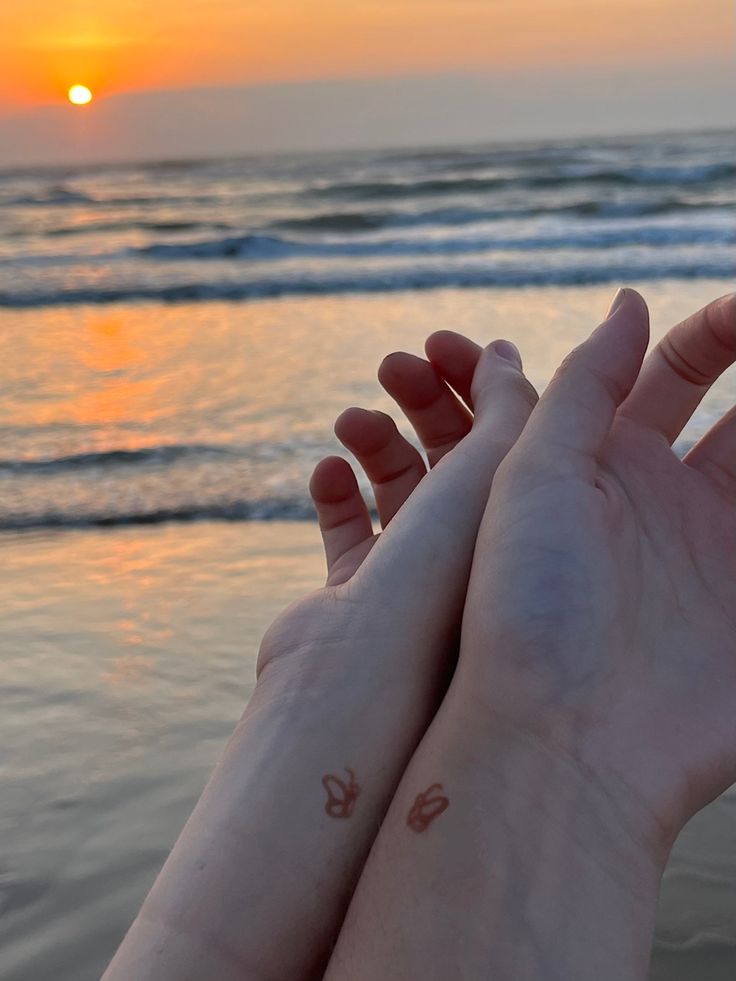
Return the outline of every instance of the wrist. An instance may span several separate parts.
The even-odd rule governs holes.
[[[392,930],[409,901],[418,920],[432,924],[435,955],[425,968],[433,977],[448,976],[454,971],[469,977],[511,977],[524,981],[563,976],[570,981],[644,979],[649,961],[659,889],[668,849],[638,802],[599,772],[592,772],[568,751],[495,717],[477,713],[454,685],[405,774],[361,881],[366,908],[377,891],[375,876],[405,882],[398,900],[373,911],[375,930]],[[402,931],[392,946],[392,964],[401,977],[403,964],[425,964],[422,944]],[[426,788],[445,799],[428,824],[416,828],[408,819]],[[455,910],[474,910],[480,929],[467,931],[461,950],[457,948],[458,921]],[[453,952],[443,961],[442,950]]]
[[[482,778],[499,788],[516,812],[522,814],[525,809],[542,810],[551,822],[556,822],[561,834],[574,832],[582,851],[589,851],[590,859],[621,868],[620,863],[660,879],[681,824],[679,819],[663,817],[661,810],[653,807],[636,782],[599,750],[600,735],[591,729],[537,716],[533,721],[520,721],[516,714],[496,708],[489,709],[486,703],[459,693],[453,684],[446,707],[462,726],[463,753],[467,764],[485,774]]]
[[[523,980],[565,976],[569,981],[643,979],[647,975],[659,890],[671,843],[645,805],[613,775],[590,766],[567,742],[515,727],[499,716],[477,715],[451,693],[422,748],[433,764],[421,774],[410,774],[412,790],[439,781],[450,804],[434,826],[452,860],[432,868],[432,882],[448,881],[458,863],[464,864],[463,893],[467,904],[487,909],[496,933],[468,945],[468,964],[505,977]]]
[[[386,734],[395,729],[400,743],[422,736],[447,687],[447,665],[456,655],[456,641],[452,632],[430,644],[420,635],[411,635],[383,620],[380,609],[371,608],[347,594],[319,593],[292,607],[270,627],[262,641],[258,657],[255,687],[243,718],[264,712],[287,714],[290,720],[320,717],[324,721],[342,719],[342,732],[354,732],[367,715]]]

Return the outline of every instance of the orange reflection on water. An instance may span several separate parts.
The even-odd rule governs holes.
[[[118,316],[101,319],[90,319],[86,325],[90,346],[80,348],[80,360],[91,369],[100,372],[117,372],[141,361],[144,355],[140,348],[135,346],[127,335],[124,320]]]
[[[138,686],[146,683],[154,667],[154,658],[141,654],[131,654],[117,657],[112,659],[109,670],[102,672],[102,681],[111,687]]]
[[[144,537],[126,533],[126,537],[111,537],[104,552],[100,554],[94,564],[94,581],[103,586],[115,585],[125,589],[127,593],[143,594],[153,583],[152,573],[159,564],[159,557],[156,552],[151,550],[149,543]],[[130,620],[120,620],[120,627],[127,630],[130,626]]]
[[[23,363],[28,376],[18,388],[18,396],[7,407],[7,422],[29,427],[80,427],[76,434],[69,432],[67,436],[84,440],[85,449],[104,448],[109,444],[119,448],[133,448],[144,441],[134,433],[169,415],[179,393],[178,377],[168,369],[167,357],[187,343],[186,330],[179,331],[177,322],[167,325],[165,336],[157,335],[156,325],[148,318],[126,313],[118,316],[62,312],[49,318],[33,335],[21,338]],[[60,445],[60,450],[73,452],[74,448]]]
[[[79,361],[98,376],[103,376],[101,385],[88,391],[79,391],[68,406],[71,418],[77,423],[85,425],[108,425],[128,420],[145,424],[157,415],[148,406],[157,386],[154,378],[133,377],[133,370],[145,364],[145,352],[131,343],[123,319],[93,319],[87,323],[87,344],[79,349]]]
[[[109,592],[111,588],[118,597],[122,615],[110,620],[107,630],[113,649],[121,652],[110,658],[101,674],[102,681],[111,687],[139,686],[150,682],[155,673],[157,652],[164,648],[174,633],[170,625],[174,607],[160,589],[165,556],[152,545],[150,536],[126,535],[109,538],[105,550],[94,561],[94,578],[98,586]]]

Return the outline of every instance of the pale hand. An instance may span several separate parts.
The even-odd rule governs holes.
[[[625,291],[613,316],[567,360],[535,409],[526,430],[498,472],[478,542],[466,607],[458,685],[468,682],[493,724],[536,740],[600,783],[612,800],[627,798],[627,813],[639,815],[641,837],[666,852],[686,820],[736,780],[736,414],[728,413],[681,462],[669,448],[715,378],[736,359],[736,296],[724,297],[679,326],[654,350],[636,379],[649,336],[646,307],[637,293]]]

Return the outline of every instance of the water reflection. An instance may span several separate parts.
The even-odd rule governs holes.
[[[5,422],[0,432],[0,458],[27,464],[0,472],[0,527],[153,521],[169,517],[312,518],[306,491],[308,475],[319,458],[340,449],[332,436],[332,421],[347,404],[362,404],[390,411],[392,406],[375,381],[376,367],[387,350],[406,349],[421,353],[425,337],[438,327],[453,327],[483,342],[507,336],[521,348],[529,378],[541,388],[565,354],[602,318],[611,297],[608,288],[414,294],[361,297],[321,297],[303,301],[272,301],[238,307],[220,305],[164,308],[128,307],[104,312],[57,310],[0,316],[0,411]],[[649,287],[654,336],[725,287],[697,281],[675,288],[661,283]],[[733,382],[727,377],[716,386],[690,426],[691,439],[736,395]]]
[[[131,655],[113,658],[109,669],[102,674],[103,681],[112,687],[139,687],[146,682],[154,667],[153,659],[145,655]],[[143,644],[143,637],[134,638],[136,643]],[[128,639],[127,643],[131,643],[131,639]]]

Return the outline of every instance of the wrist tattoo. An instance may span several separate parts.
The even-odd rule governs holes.
[[[407,826],[416,832],[423,832],[442,813],[449,807],[449,799],[440,792],[444,789],[441,784],[435,783],[422,793],[418,794],[407,817]]]
[[[350,778],[346,781],[332,774],[327,774],[322,777],[322,784],[328,796],[325,806],[325,810],[328,815],[335,818],[350,818],[353,812],[355,802],[361,791],[360,786],[356,783],[353,771],[346,766],[345,770]]]

